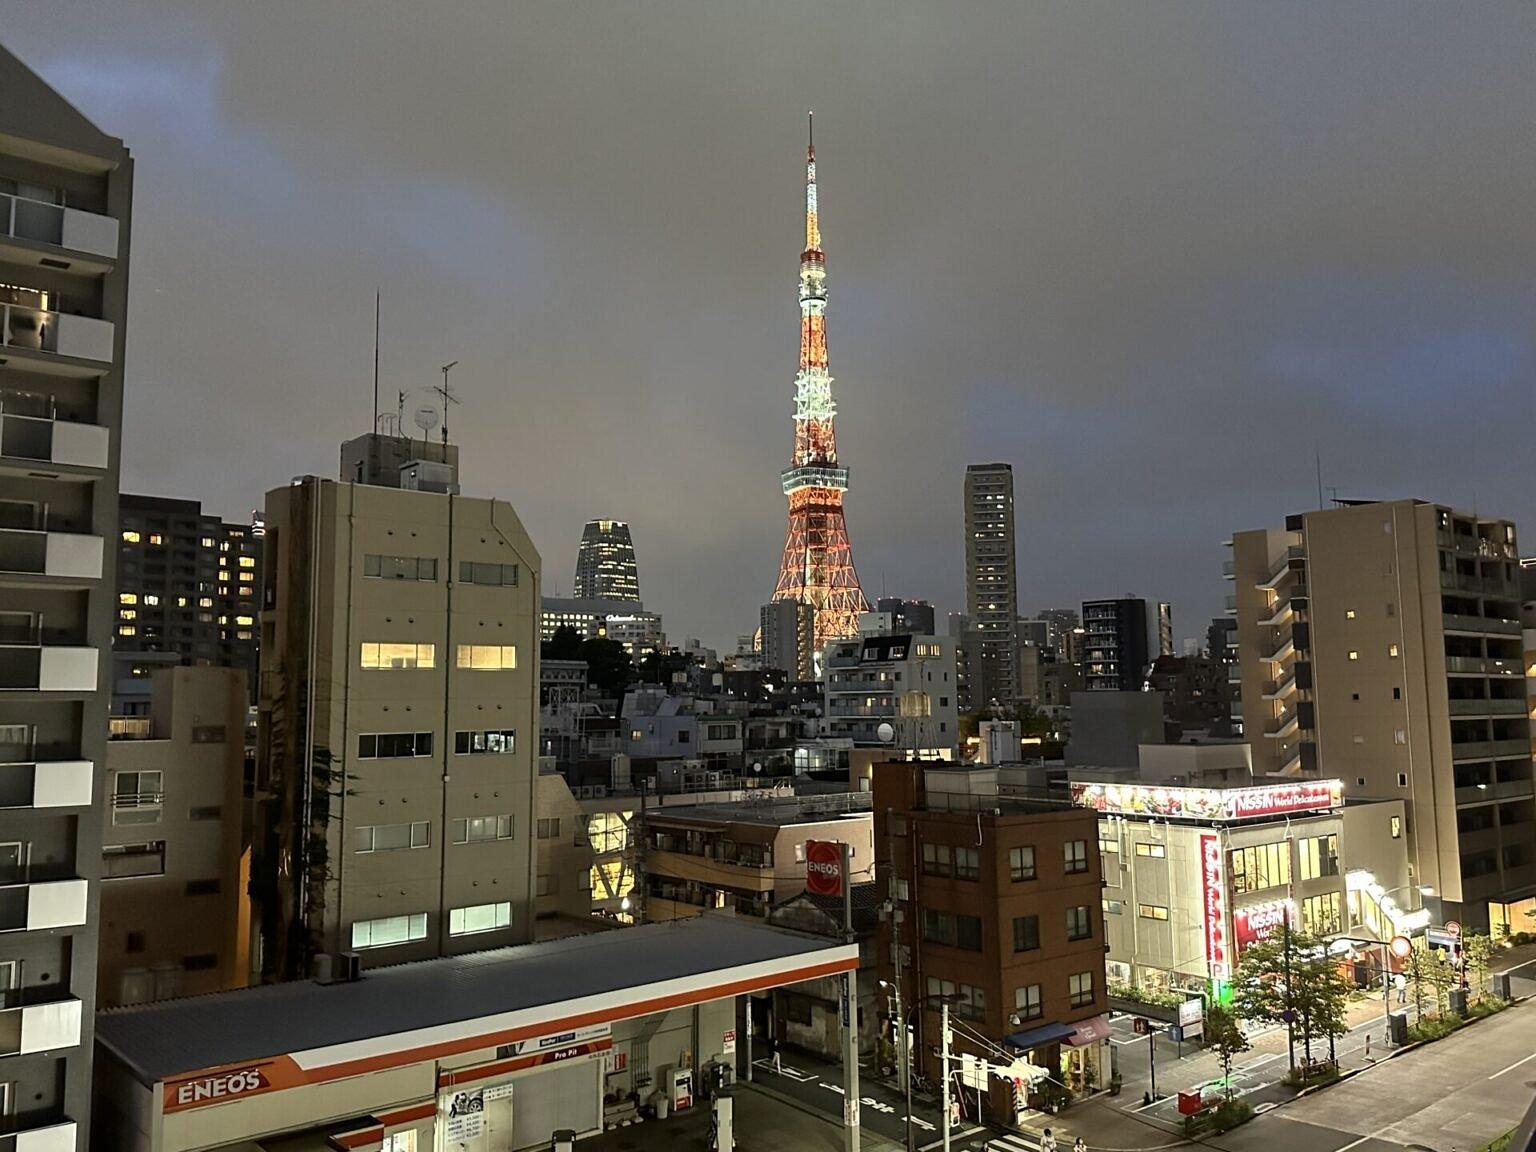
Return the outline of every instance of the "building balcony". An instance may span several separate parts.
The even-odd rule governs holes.
[[[746,864],[662,850],[651,850],[646,853],[645,863],[648,874],[717,887],[757,892],[768,892],[774,889],[774,874],[773,865]]]
[[[1281,663],[1295,655],[1295,643],[1290,637],[1286,637],[1273,653],[1261,656],[1262,660],[1269,663]]]
[[[1499,740],[1452,742],[1452,761],[1475,761],[1492,759],[1529,758],[1532,750],[1531,741],[1527,738]]]
[[[61,1120],[0,1136],[0,1152],[77,1152],[77,1124],[71,1120]]]
[[[86,921],[87,883],[83,878],[29,883],[0,885],[0,933],[22,932],[83,925]]]
[[[94,647],[43,643],[0,643],[0,691],[31,691],[89,693],[96,691],[98,680],[98,651]]]
[[[1286,739],[1295,734],[1299,728],[1299,717],[1295,712],[1288,717],[1283,717],[1265,727],[1264,736],[1269,739]]]
[[[1523,715],[1527,709],[1527,701],[1520,699],[1450,699],[1449,704],[1449,715],[1460,718]]]
[[[102,573],[104,549],[103,537],[93,535],[8,528],[0,528],[0,574],[32,575],[67,580],[99,580]]]
[[[1228,594],[1224,596],[1224,610],[1227,615],[1235,615],[1237,611],[1237,596],[1234,594]]]
[[[91,805],[94,764],[88,760],[57,760],[0,763],[0,809],[25,809],[67,807],[87,807]]]
[[[1515,546],[1508,543],[1471,535],[1448,532],[1442,529],[1437,531],[1437,540],[1440,546],[1453,549],[1457,555],[1470,557],[1514,560],[1518,558]]]
[[[101,273],[111,269],[119,255],[119,223],[115,218],[80,209],[10,194],[0,194],[0,247],[6,259],[20,263],[37,264],[45,257],[52,268],[61,264],[54,249],[74,257],[67,261],[69,269]]]
[[[16,461],[26,462],[26,472],[35,471],[36,465],[45,464],[104,470],[109,464],[110,430],[104,426],[60,419],[50,397],[12,395],[0,396],[0,456],[13,471],[17,469]]]
[[[1222,561],[1221,568],[1223,577],[1230,580],[1235,578],[1235,561],[1230,559]]]
[[[33,1004],[0,1011],[0,1056],[30,1054],[79,1046],[83,1005],[79,999],[71,997],[49,1003]]]
[[[1448,633],[1479,635],[1520,636],[1523,629],[1520,620],[1497,617],[1486,617],[1447,613],[1442,616],[1443,630]]]
[[[22,353],[31,368],[39,372],[84,377],[96,377],[114,361],[115,325],[106,320],[8,303],[0,306],[0,346],[9,351]]]
[[[1264,684],[1263,699],[1272,701],[1284,699],[1296,691],[1296,675],[1292,672],[1278,681],[1269,681]]]
[[[1503,659],[1476,657],[1447,656],[1445,660],[1447,674],[1452,675],[1498,676],[1523,677],[1525,673],[1523,661],[1516,659]]]

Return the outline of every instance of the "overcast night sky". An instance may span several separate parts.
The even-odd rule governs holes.
[[[815,108],[832,360],[854,553],[866,591],[929,597],[943,612],[962,607],[961,479],[968,461],[1011,460],[1016,471],[1021,610],[1128,592],[1174,601],[1176,635],[1195,635],[1221,606],[1223,538],[1317,504],[1314,452],[1340,496],[1421,497],[1517,518],[1536,552],[1530,445],[1536,408],[1536,9],[1524,4],[1208,3],[560,3],[321,0],[281,3],[5,0],[5,44],[136,155],[123,489],[192,499],[237,520],[296,473],[334,474],[337,443],[369,426],[374,287],[383,289],[383,390],[410,389],[406,419],[452,359],[465,491],[512,501],[544,554],[546,591],[567,594],[582,521],[600,515],[632,523],[647,605],[664,613],[668,633],[732,649],[773,589],[786,514],[777,474],[791,451],[805,110]]]

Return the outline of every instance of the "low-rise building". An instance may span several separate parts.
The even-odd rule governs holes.
[[[1342,781],[1294,780],[1283,783],[1228,788],[1172,787],[1156,784],[1077,781],[1070,786],[1075,802],[1099,814],[1098,841],[1104,864],[1103,904],[1109,979],[1119,988],[1213,992],[1229,981],[1244,949],[1286,923],[1327,938],[1385,939],[1421,930],[1429,921],[1409,877],[1403,800],[1344,802]]]
[[[248,697],[245,672],[241,669],[181,666],[159,670],[154,676],[150,716],[133,720],[134,729],[117,722],[107,748],[107,783],[102,823],[99,1000],[104,1008],[244,986],[249,976],[249,923],[244,805],[244,730]]]
[[[851,738],[856,745],[884,746],[932,758],[953,759],[959,737],[955,639],[930,635],[881,633],[828,643],[824,653],[824,733],[833,738]]]
[[[588,841],[585,814],[564,778],[552,770],[541,771],[537,783],[535,836],[536,840],[535,934],[539,940],[598,928],[592,917],[592,876],[593,854]]]
[[[841,1003],[841,978],[830,976],[775,990],[771,995],[772,1037],[777,1044],[788,1044],[813,1053],[837,1064],[842,1058]],[[852,932],[859,946],[860,961],[856,985],[860,1055],[872,1056],[877,1048],[879,1035],[878,988],[878,934],[881,897],[876,882],[856,885],[851,892]],[[806,891],[781,903],[768,914],[769,924],[835,940],[845,939],[845,906],[843,897]],[[752,1026],[760,1028],[766,1013],[749,997]],[[753,1034],[766,1038],[766,1028]]]
[[[874,881],[873,825],[868,794],[850,793],[798,796],[748,793],[742,802],[666,808],[643,812],[644,919],[654,921],[691,917],[710,909],[729,908],[740,914],[763,917],[779,903],[805,890],[807,841],[845,841],[853,846],[852,872],[855,885]]]
[[[740,771],[743,752],[743,717],[715,711],[715,702],[703,698],[674,695],[661,688],[643,687],[627,692],[622,707],[622,731],[626,737],[624,751],[633,759],[689,759],[723,770]]]
[[[940,1079],[941,1005],[947,998],[957,1022],[953,1067],[985,1097],[988,1117],[1010,1125],[1042,1100],[1026,1085],[1044,1082],[1025,1075],[1009,1082],[992,1076],[978,1062],[997,1064],[996,1052],[1006,1050],[1075,1088],[1106,1084],[1110,1077],[1100,858],[1096,817],[1058,792],[1002,788],[1003,769],[987,766],[965,767],[907,761],[876,764],[873,802],[881,822],[881,880],[897,909],[881,931],[881,978],[900,987],[903,1012],[909,1016],[914,1069],[932,1081]],[[985,1037],[983,1046],[966,1035]]]

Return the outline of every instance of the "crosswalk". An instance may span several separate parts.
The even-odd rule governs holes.
[[[976,1152],[1039,1152],[1040,1146],[1039,1139],[1031,1135],[1010,1133],[999,1135],[993,1135],[972,1145]]]

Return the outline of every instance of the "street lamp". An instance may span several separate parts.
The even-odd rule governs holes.
[[[909,1019],[911,1014],[917,1010],[915,1005],[903,1012],[900,984],[878,979],[878,986],[891,991],[894,996],[897,1031],[898,1074],[902,1076],[905,1105],[905,1147],[908,1152],[913,1152],[914,1148],[912,1125],[912,1073],[910,1057],[910,1038]]]

